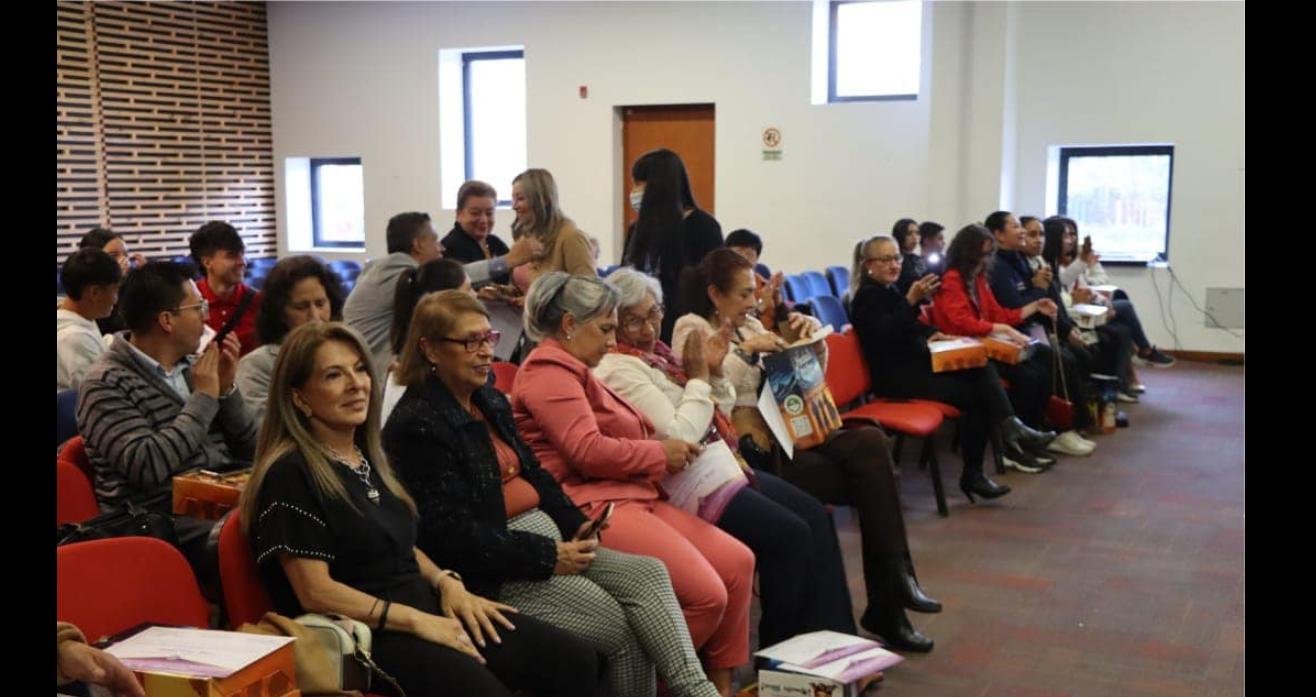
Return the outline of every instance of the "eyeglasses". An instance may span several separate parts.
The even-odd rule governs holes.
[[[463,345],[467,353],[476,353],[482,345],[487,344],[491,349],[497,346],[501,338],[501,332],[492,329],[489,333],[481,336],[470,337],[465,339],[448,338],[444,337],[439,339],[441,341]]]
[[[646,323],[655,328],[660,328],[664,315],[663,308],[656,304],[647,315],[643,317],[635,316],[629,316],[622,324],[623,328],[630,333],[636,333],[641,331]]]
[[[875,261],[882,264],[899,263],[903,260],[900,255],[890,255],[892,256],[871,257],[867,258],[867,261]]]
[[[197,303],[188,305],[180,306],[170,311],[173,313],[178,314],[187,309],[197,308],[201,316],[208,317],[210,308],[208,300],[202,299]]]

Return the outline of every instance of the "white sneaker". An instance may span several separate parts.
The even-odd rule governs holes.
[[[1053,452],[1070,455],[1081,456],[1091,455],[1096,446],[1094,442],[1085,440],[1072,429],[1061,434],[1048,445],[1047,449]]]

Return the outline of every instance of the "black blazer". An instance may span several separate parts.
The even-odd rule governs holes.
[[[482,261],[486,259],[478,243],[463,231],[459,224],[455,226],[441,241],[444,250],[444,256],[466,264]],[[491,232],[486,239],[492,258],[506,255],[509,251],[508,246],[499,238]],[[509,282],[509,274],[503,274],[491,279],[494,283],[505,284]]]
[[[551,577],[557,560],[556,541],[533,533],[508,530],[501,479],[494,446],[485,424],[466,411],[437,377],[431,377],[423,384],[409,387],[393,411],[383,431],[383,443],[390,461],[417,504],[420,515],[417,546],[440,566],[458,571],[471,591],[494,598],[503,582],[515,580],[542,580]],[[509,402],[503,394],[487,385],[477,390],[471,399],[497,433],[519,456],[523,477],[536,489],[540,498],[539,509],[551,517],[568,541],[586,519],[548,471],[542,469],[530,448],[519,438]]]
[[[938,330],[919,321],[920,307],[910,306],[903,294],[866,277],[861,282],[851,302],[850,318],[876,383],[878,376],[891,375],[909,371],[930,371],[930,356],[926,340]]]

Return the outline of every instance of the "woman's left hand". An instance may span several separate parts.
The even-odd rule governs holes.
[[[816,318],[809,317],[797,312],[792,312],[788,317],[788,325],[792,332],[796,332],[801,339],[808,339],[820,328],[820,324]]]
[[[481,648],[487,646],[483,635],[488,634],[495,643],[501,643],[501,639],[494,625],[495,621],[510,630],[515,630],[514,626],[502,613],[518,613],[516,609],[508,605],[498,603],[470,593],[465,588],[461,581],[449,575],[444,575],[436,585],[441,595],[441,607],[445,616],[461,621],[467,628],[472,637]]]

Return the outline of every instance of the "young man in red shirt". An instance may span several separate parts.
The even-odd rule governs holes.
[[[197,283],[197,287],[204,299],[208,301],[210,309],[207,325],[218,333],[235,315],[239,315],[233,330],[241,344],[241,354],[245,355],[258,346],[255,325],[262,294],[242,283],[246,266],[244,255],[245,244],[234,227],[223,221],[212,221],[201,226],[189,239],[191,254],[204,273],[204,279]]]

